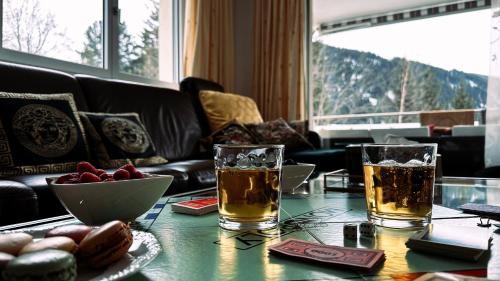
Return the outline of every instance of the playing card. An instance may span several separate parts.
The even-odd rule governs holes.
[[[217,198],[205,198],[201,199],[193,200],[189,201],[185,201],[172,204],[171,209],[175,212],[196,215],[201,215],[218,210],[218,202]]]
[[[289,239],[278,244],[269,247],[269,251],[274,254],[280,254],[295,257],[302,259],[337,265],[353,269],[357,269],[370,270],[385,259],[384,251],[378,250],[354,248],[335,246],[323,245],[315,243],[293,239]]]

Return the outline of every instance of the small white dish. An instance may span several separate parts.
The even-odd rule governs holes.
[[[55,184],[56,178],[49,178],[46,180],[68,212],[87,225],[99,225],[113,220],[132,221],[149,210],[165,192],[168,188],[173,180],[173,176],[169,175],[157,175],[145,174],[145,178],[107,182],[68,184]]]
[[[315,164],[299,163],[296,165],[286,165],[282,166],[282,183],[281,181],[282,192],[289,193],[291,192],[305,181],[311,175],[315,168]]]

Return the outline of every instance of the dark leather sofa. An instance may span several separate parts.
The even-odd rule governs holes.
[[[173,175],[175,179],[165,195],[177,194],[214,186],[215,180],[212,152],[200,148],[200,139],[210,134],[207,121],[198,98],[198,90],[208,90],[225,91],[222,86],[213,82],[196,78],[185,78],[180,85],[180,90],[157,87],[125,81],[103,79],[85,75],[71,75],[63,72],[15,64],[0,62],[0,91],[4,92],[49,94],[56,93],[72,93],[79,111],[116,113],[137,112],[150,135],[159,155],[165,157],[170,162],[161,165],[139,168],[142,172]],[[0,225],[66,214],[65,210],[46,183],[45,178],[59,176],[59,174],[38,174],[12,177],[0,177]],[[322,157],[318,157],[319,151],[300,151],[288,156],[299,161],[322,164],[319,170],[329,170],[342,167],[344,160],[344,149],[327,149],[322,151]],[[320,146],[319,136],[312,131],[308,138],[316,147]]]
[[[82,75],[70,75],[62,72],[8,63],[0,62],[0,91],[22,93],[72,93],[78,109],[82,111],[119,113],[124,112],[137,112],[150,134],[159,154],[169,160],[167,164],[140,168],[141,171],[149,173],[174,175],[174,181],[166,194],[182,193],[215,185],[213,162],[209,153],[200,153],[199,144],[201,129],[193,106],[191,97],[176,90],[114,80],[108,80]],[[0,178],[0,225],[17,222],[60,215],[67,213],[45,182],[45,178],[59,174],[40,174]],[[206,87],[210,87],[210,82],[206,81]],[[219,89],[217,84],[213,89]]]

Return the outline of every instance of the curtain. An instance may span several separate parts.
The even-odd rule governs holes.
[[[233,91],[234,87],[234,63],[233,0],[186,0],[183,65],[183,71],[184,77],[193,76],[211,80],[223,85],[227,91]]]
[[[305,0],[254,0],[253,29],[253,56],[252,79],[252,96],[255,100],[265,120],[272,120],[280,117],[290,120],[300,120],[304,118],[305,110],[304,102],[305,86],[304,60],[305,14]]]
[[[487,99],[486,124],[485,147],[485,167],[500,166],[500,0],[494,0],[492,3],[492,9],[493,15],[492,17],[490,57],[490,72],[488,80]]]

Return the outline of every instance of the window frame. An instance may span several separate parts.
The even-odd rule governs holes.
[[[164,81],[120,72],[119,63],[119,49],[118,32],[120,17],[119,0],[102,0],[103,16],[103,67],[96,67],[38,55],[27,53],[9,49],[3,47],[3,0],[0,0],[0,61],[15,63],[61,71],[73,74],[85,74],[107,79],[115,79],[135,82],[171,88],[178,88],[178,83],[182,79],[181,74],[181,66],[180,62],[182,46],[182,29],[182,10],[184,6],[184,0],[172,0],[173,52],[173,81]]]
[[[428,6],[424,6],[411,9],[390,11],[380,14],[376,13],[358,17],[329,22],[322,23],[317,26],[313,26],[313,13],[309,14],[311,18],[308,22],[309,26],[308,31],[310,32],[307,37],[308,43],[307,63],[308,67],[307,73],[309,81],[307,98],[309,114],[308,113],[309,127],[313,130],[321,126],[315,123],[324,120],[347,119],[353,119],[368,116],[370,117],[418,115],[422,111],[402,112],[367,113],[351,114],[315,115],[313,98],[314,86],[312,72],[312,48],[314,36],[320,36],[333,33],[368,28],[376,26],[401,23],[408,21],[434,17],[445,16],[453,14],[476,11],[477,10],[489,9],[492,7],[491,0],[456,0],[451,2],[445,2]],[[416,17],[411,15],[412,12],[423,10],[424,9],[437,9],[437,12],[433,13],[420,14]],[[479,122],[484,124],[485,120],[481,115],[486,109],[473,109]],[[365,126],[370,124],[347,123],[346,126],[355,127],[359,125]],[[310,0],[309,7],[312,11],[312,0]],[[472,2],[476,3],[472,7],[468,6]],[[404,15],[400,18],[395,15]],[[406,124],[404,122],[396,124]],[[388,128],[392,125],[388,123]]]

